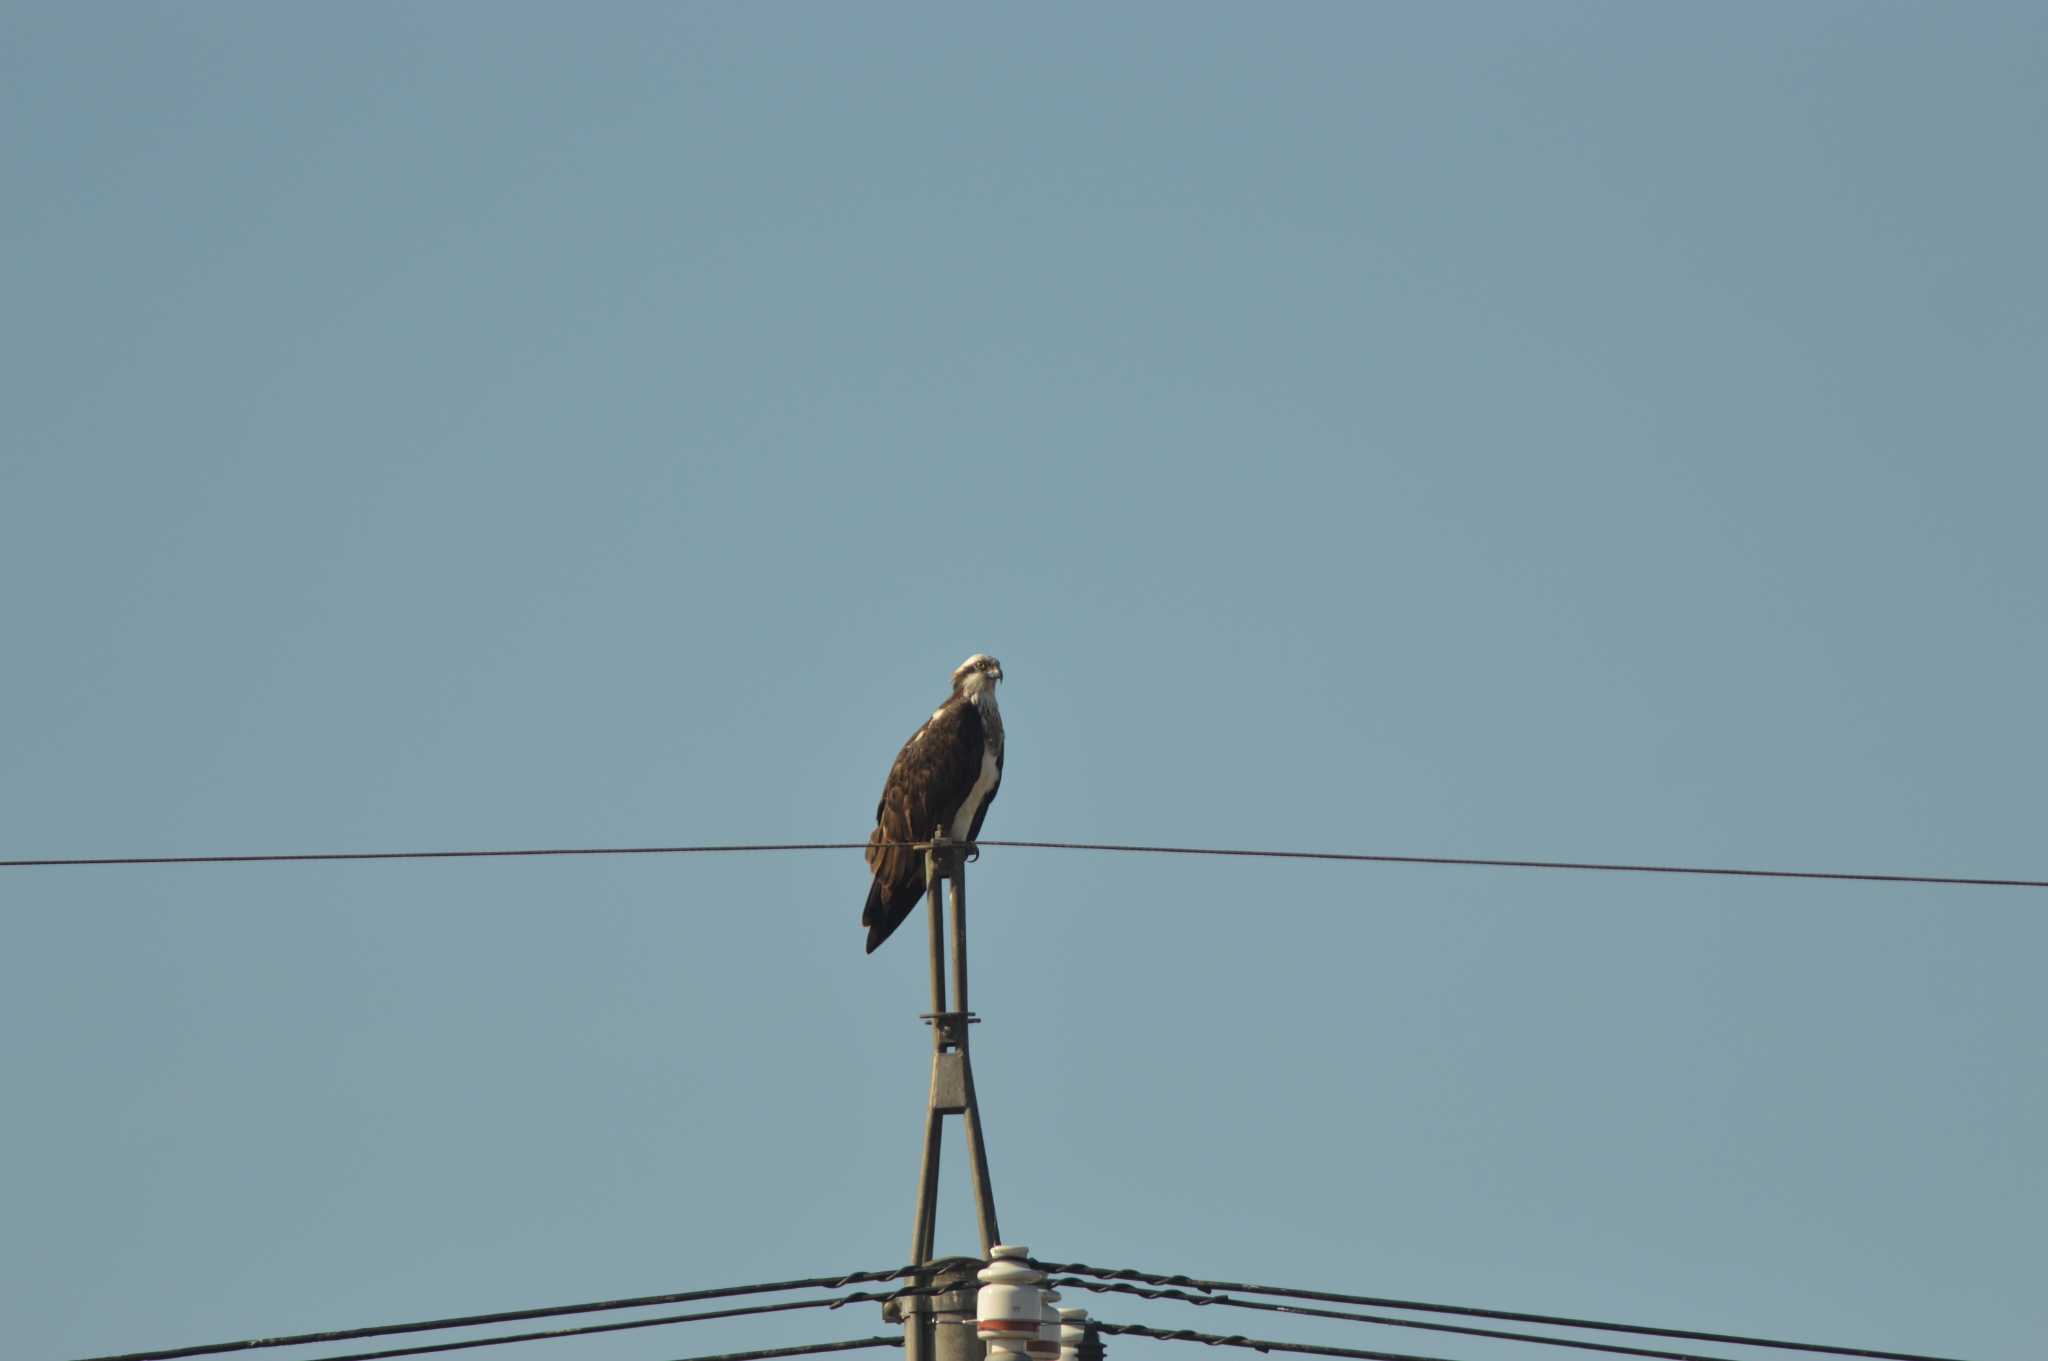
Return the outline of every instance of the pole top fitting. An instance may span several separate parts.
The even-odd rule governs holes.
[[[955,876],[961,872],[968,850],[972,847],[972,843],[952,841],[940,830],[934,832],[931,841],[923,846],[933,873],[943,877]]]

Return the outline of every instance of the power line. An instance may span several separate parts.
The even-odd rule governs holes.
[[[1364,1349],[1358,1349],[1250,1338],[1239,1335],[1219,1335],[1186,1330],[1163,1330],[1135,1324],[1115,1324],[1090,1320],[1102,1333],[1138,1336],[1162,1340],[1199,1342],[1206,1345],[1240,1347],[1262,1352],[1283,1352],[1356,1359],[1360,1361],[1447,1361],[1446,1358]]]
[[[821,1308],[836,1309],[848,1304],[868,1302],[884,1303],[891,1300],[935,1294],[935,1290],[922,1288],[882,1293],[856,1292],[824,1299],[796,1301],[658,1317],[445,1342],[439,1342],[373,1351],[324,1356],[317,1361],[390,1361],[394,1358],[458,1351],[527,1342],[641,1329],[652,1327]]]
[[[767,1361],[776,1358],[880,1347],[901,1347],[903,1343],[901,1336],[878,1336],[869,1338],[826,1343],[802,1345],[683,1358],[678,1361]]]
[[[258,1338],[89,1357],[79,1361],[173,1361],[180,1358],[249,1350],[356,1340],[366,1338],[679,1303],[752,1294],[815,1288],[841,1289],[855,1283],[893,1280],[914,1274],[909,1268],[884,1271],[865,1271],[832,1276],[571,1304],[264,1338]]]
[[[1946,885],[2048,888],[2048,880],[2013,879],[1854,872],[1708,867],[1635,863],[1619,863],[1276,850],[1235,849],[1127,844],[983,840],[978,845],[1006,847],[1370,863],[1588,871]]]
[[[234,854],[25,859],[0,860],[0,868],[369,861],[690,854],[866,849],[867,842],[847,843],[758,843],[686,846],[650,846],[351,852]]]
[[[1053,841],[981,840],[979,847],[1063,850],[1357,863],[1550,870],[1958,886],[2048,889],[2048,879],[1942,876],[1917,874],[1717,867],[1642,863],[1493,858]],[[434,860],[746,853],[869,849],[868,841],[550,848],[38,858],[0,860],[0,869],[67,867]],[[922,849],[923,843],[878,843],[885,848]]]
[[[1643,1325],[1379,1297],[1212,1280],[1123,1269],[1103,1269],[1075,1263],[1051,1263],[1033,1260],[1030,1265],[1045,1272],[1135,1281],[1200,1291],[1254,1294],[1453,1315],[1724,1344],[1768,1348],[1887,1361],[1957,1361],[1953,1358],[1911,1353]]]
[[[1062,1290],[1077,1289],[1098,1293],[1121,1293],[1152,1300],[1167,1300],[1199,1306],[1224,1306],[1300,1316],[1359,1322],[1499,1340],[1528,1342],[1614,1354],[1660,1359],[1664,1361],[1730,1361],[1734,1359],[1689,1352],[1680,1352],[1477,1327],[1234,1298],[1226,1295],[1198,1295],[1170,1289],[1155,1289],[1130,1284],[1102,1281],[1089,1281],[1074,1277],[1049,1278],[1047,1286]],[[369,1361],[365,1358],[329,1358],[325,1361]]]

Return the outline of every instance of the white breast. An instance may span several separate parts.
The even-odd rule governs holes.
[[[992,748],[985,746],[977,779],[961,806],[948,830],[948,836],[955,840],[965,840],[968,836],[977,812],[988,801],[999,774]]]

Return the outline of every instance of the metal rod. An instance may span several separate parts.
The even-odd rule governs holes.
[[[997,1224],[994,1197],[988,1169],[978,1104],[971,1067],[965,1063],[963,1054],[963,1080],[965,1088],[965,1132],[984,1258],[989,1257],[996,1245],[1002,1241]]]
[[[953,960],[956,998],[961,1015],[958,1043],[961,1054],[966,1141],[984,1257],[988,1256],[1001,1239],[997,1226],[993,1193],[986,1157],[977,1096],[968,1051],[968,964],[965,903],[965,861],[964,854],[952,869]]]
[[[918,1205],[915,1219],[912,1264],[921,1266],[932,1260],[941,1152],[942,1112],[933,1104],[928,1108],[921,1162]]]
[[[953,929],[952,956],[955,1001],[959,1012],[964,1015],[971,1012],[968,997],[966,898],[964,858],[951,875],[951,916]],[[963,1052],[967,1049],[967,1026],[964,1019],[959,1027],[958,1046]]]
[[[934,1092],[928,1103],[914,1229],[912,1265],[922,1265],[933,1258],[943,1119]],[[944,1051],[946,1030],[945,932],[943,908],[943,882],[935,850],[928,847],[924,852],[926,887],[928,898],[928,926],[933,1015],[931,1021],[934,1055]],[[934,1082],[938,1079],[935,1057]]]
[[[946,1028],[941,1019],[948,1011],[945,972],[944,879],[939,866],[938,850],[935,845],[924,852],[928,904],[934,1052],[943,1050]]]

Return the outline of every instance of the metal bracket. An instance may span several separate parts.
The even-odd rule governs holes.
[[[919,1018],[934,1026],[938,1032],[938,1049],[942,1051],[961,1050],[966,1047],[966,1026],[980,1023],[981,1018],[971,1012],[943,1012],[939,1013],[922,1013]]]
[[[967,1108],[966,1059],[963,1053],[956,1051],[934,1055],[929,1104],[929,1109],[942,1114],[964,1114]]]
[[[927,860],[928,874],[934,870],[942,877],[950,878],[957,875],[971,854],[978,859],[979,847],[971,843],[953,842],[941,833],[934,836],[932,842],[914,843],[914,848],[923,852]]]

